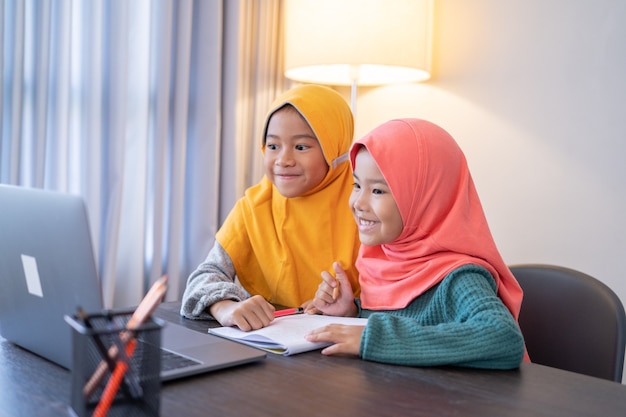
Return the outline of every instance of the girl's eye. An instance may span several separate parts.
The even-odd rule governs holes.
[[[374,194],[380,195],[386,193],[383,190],[379,189],[373,189],[372,192]]]
[[[360,189],[360,185],[359,184],[355,182],[354,184],[353,182],[353,188],[356,189]]]
[[[306,145],[303,145],[299,144],[301,145],[296,145],[296,150],[306,150],[310,148],[310,147]]]
[[[276,145],[272,144],[266,144],[266,148],[271,150],[275,150],[277,147]]]

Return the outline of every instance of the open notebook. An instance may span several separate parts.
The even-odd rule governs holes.
[[[331,344],[306,341],[304,336],[312,330],[334,323],[341,324],[366,326],[367,318],[340,317],[320,315],[298,314],[277,318],[272,321],[269,326],[255,331],[245,332],[233,327],[210,328],[208,332],[213,334],[270,352],[287,356],[322,348]]]
[[[0,333],[5,339],[69,369],[72,363],[71,328],[64,320],[64,315],[73,315],[79,305],[88,313],[101,312],[102,302],[85,207],[81,197],[62,193],[0,184]],[[166,323],[161,333],[162,358],[161,379],[168,380],[259,360],[267,356],[263,351],[190,329],[176,323]]]

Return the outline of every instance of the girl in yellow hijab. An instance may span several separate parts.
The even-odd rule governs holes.
[[[329,269],[336,259],[342,264],[353,287],[358,289],[358,276],[354,265],[360,244],[357,229],[347,205],[353,182],[348,156],[353,134],[353,116],[344,98],[329,87],[305,85],[289,90],[274,102],[266,119],[262,146],[265,174],[261,181],[248,189],[232,210],[217,234],[215,243],[207,258],[189,277],[182,301],[181,314],[192,319],[214,318],[225,326],[235,325],[245,331],[267,326],[274,318],[274,304],[289,307],[306,306],[313,297],[321,281],[320,273]]]

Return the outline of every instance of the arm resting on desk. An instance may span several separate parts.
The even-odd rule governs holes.
[[[203,263],[189,276],[182,300],[180,314],[188,319],[207,320],[214,318],[208,313],[208,308],[217,301],[228,300],[241,301],[246,299],[250,296],[236,281],[235,269],[229,256],[216,240],[214,245]]]

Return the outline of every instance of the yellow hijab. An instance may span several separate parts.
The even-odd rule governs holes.
[[[292,307],[299,306],[304,302],[313,298],[321,280],[320,274],[324,270],[332,271],[332,263],[337,260],[345,268],[353,287],[358,295],[358,275],[354,265],[360,244],[356,227],[348,203],[353,181],[347,154],[353,137],[353,117],[348,105],[341,95],[330,88],[316,85],[305,85],[288,90],[273,103],[266,119],[262,148],[264,153],[265,135],[270,118],[278,110],[289,103],[305,118],[321,145],[329,169],[326,176],[319,185],[305,195],[293,198],[283,197],[265,176],[259,183],[247,189],[243,198],[239,199],[223,225],[217,233],[216,238],[232,259],[239,281],[251,295],[261,295],[271,303]]]

